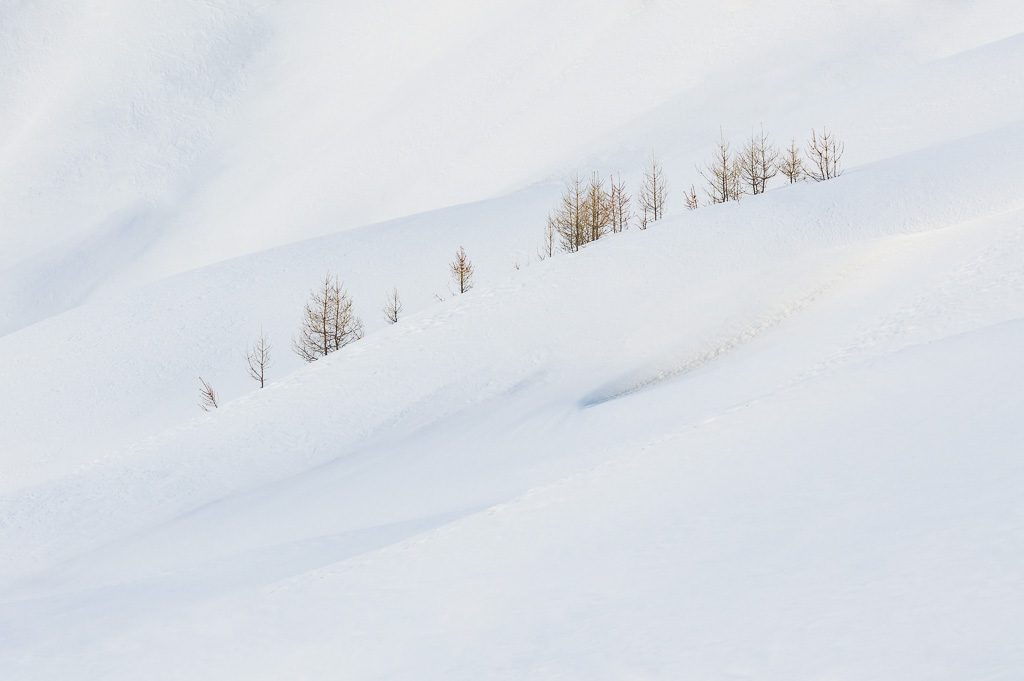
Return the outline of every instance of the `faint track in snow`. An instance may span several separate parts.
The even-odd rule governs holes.
[[[669,356],[630,373],[619,379],[608,383],[587,395],[580,401],[583,408],[595,406],[630,395],[705,366],[771,330],[818,301],[824,295],[881,255],[882,248],[856,258],[853,262],[828,279],[819,283],[803,294],[790,297],[787,301],[770,307],[747,324],[736,324],[710,341]]]
[[[933,238],[951,230],[961,235],[959,240],[941,248],[956,249],[963,254],[931,287],[901,304],[808,370],[793,379],[794,384],[835,370],[850,363],[878,357],[944,338],[970,332],[998,323],[1019,319],[1024,312],[1024,262],[1019,257],[1024,250],[1024,211],[1002,211],[984,219],[969,221],[921,237]],[[971,246],[983,236],[982,244]]]

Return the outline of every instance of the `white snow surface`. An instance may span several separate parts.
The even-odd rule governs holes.
[[[2,2],[0,10],[0,679],[1020,679],[1024,673],[1024,6],[1016,2],[664,2],[657,0],[303,2]],[[682,197],[720,130],[735,141],[761,123],[780,143],[827,123],[846,142],[846,172],[834,181],[783,186],[733,204],[684,211]],[[618,172],[634,187],[652,148],[664,162],[670,184],[668,219],[539,262],[543,223],[569,173]],[[368,329],[363,340],[307,366],[289,350],[305,297],[328,269],[343,278]],[[240,352],[263,326],[276,346],[270,384],[261,391],[246,377]],[[463,245],[478,269],[478,286],[463,296],[448,291],[447,261]],[[399,287],[407,314],[389,327],[378,310],[391,286]],[[219,389],[222,407],[204,415],[197,408],[199,374]]]

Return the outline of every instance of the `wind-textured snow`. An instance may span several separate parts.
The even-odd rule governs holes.
[[[1024,7],[1014,2],[684,3],[654,1],[437,3],[45,2],[0,8],[0,679],[1018,679],[1024,672],[1024,173]],[[846,142],[845,173],[834,181],[783,186],[736,203],[685,212],[682,197],[720,130],[735,143],[761,123],[781,145],[825,124]],[[663,160],[670,187],[668,219],[538,262],[544,221],[567,174],[618,171],[635,188],[651,149]],[[289,349],[308,290],[329,270],[343,278],[369,331],[364,339],[307,367]],[[246,377],[240,351],[263,326],[276,347],[270,385],[261,391]],[[478,286],[461,297],[449,293],[446,264],[463,245],[478,269]],[[221,408],[204,415],[196,407],[200,374],[222,394]],[[378,309],[397,285],[408,313],[388,327]]]

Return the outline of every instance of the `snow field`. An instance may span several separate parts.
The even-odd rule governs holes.
[[[1022,9],[1015,3],[596,3],[310,3],[301,7],[237,2],[141,4],[107,0],[79,9],[52,2],[0,9],[3,157],[0,161],[0,379],[0,678],[773,679],[1015,679],[1024,667],[1022,562],[1024,263]],[[720,127],[735,141],[761,121],[780,144],[825,122],[847,142],[847,173],[832,182],[781,187],[734,204],[685,212],[678,201]],[[531,258],[566,173],[621,170],[633,186],[651,148],[663,158],[672,190],[669,219],[542,262]],[[367,325],[367,338],[307,367],[288,348],[308,289],[328,270],[341,275]],[[263,325],[276,346],[270,386],[258,391],[245,376],[239,352]],[[476,289],[447,299],[445,263],[464,245],[480,273]],[[376,311],[390,287],[399,287],[409,316],[389,328]],[[201,416],[195,405],[200,374],[221,392],[222,408]]]

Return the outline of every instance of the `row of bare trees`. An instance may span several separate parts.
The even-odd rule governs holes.
[[[697,169],[703,181],[703,190],[709,204],[716,204],[739,199],[746,194],[757,195],[765,192],[768,182],[781,173],[792,184],[808,178],[819,182],[837,177],[842,174],[841,159],[845,145],[826,129],[819,133],[813,129],[806,151],[802,153],[794,138],[786,149],[779,150],[762,127],[759,132],[753,133],[737,151],[733,151],[731,143],[721,134],[711,159]],[[687,195],[687,207],[693,209],[699,207],[695,189],[692,185]]]
[[[548,216],[543,241],[537,255],[542,260],[559,252],[574,252],[607,234],[626,230],[633,222],[641,229],[664,217],[668,186],[661,164],[653,153],[648,159],[635,204],[620,176],[605,180],[596,172],[592,172],[588,181],[577,175],[568,180],[557,208]],[[779,149],[762,128],[750,136],[739,149],[734,151],[731,143],[721,134],[712,158],[697,168],[707,205],[740,200],[742,196],[764,194],[770,181],[781,173],[791,184],[807,179],[822,181],[838,177],[842,172],[841,159],[845,146],[827,129],[812,132],[805,151],[801,151],[794,138],[786,149]],[[692,185],[682,194],[686,207],[692,211],[702,206],[696,186]]]
[[[304,307],[299,333],[292,341],[293,350],[306,362],[313,362],[362,338],[364,334],[363,322],[354,312],[352,300],[339,278],[328,273],[312,292]],[[267,380],[267,371],[272,365],[273,345],[263,328],[251,345],[247,343],[243,355],[248,375],[263,388]],[[450,289],[454,295],[468,292],[475,285],[475,269],[464,248],[460,247],[449,267],[452,283]],[[393,324],[398,322],[404,309],[396,286],[389,292],[381,309],[387,322]],[[218,395],[209,382],[200,377],[200,406],[205,412],[218,408]]]
[[[648,160],[642,185],[636,197],[636,214],[631,196],[622,177],[611,177],[606,181],[596,172],[592,172],[588,181],[577,175],[568,180],[557,208],[548,216],[542,245],[538,252],[540,260],[552,256],[558,251],[575,252],[587,244],[597,240],[608,234],[626,231],[635,220],[640,229],[646,229],[649,224],[662,218],[664,214],[667,189],[663,169],[653,153]]]
[[[537,255],[543,260],[559,251],[574,252],[608,234],[626,231],[633,222],[642,230],[664,217],[668,186],[662,166],[653,152],[647,161],[635,204],[622,177],[603,178],[595,171],[587,181],[577,175],[567,182],[558,207],[547,218],[544,241]],[[803,156],[794,138],[787,149],[779,150],[763,129],[748,138],[737,152],[721,134],[712,158],[697,169],[702,179],[703,191],[709,205],[738,200],[744,195],[764,193],[769,181],[781,173],[792,184],[807,178],[821,182],[842,174],[841,159],[845,145],[826,129],[819,133],[813,129]],[[312,362],[363,338],[363,321],[354,313],[352,300],[338,278],[328,273],[305,305],[299,333],[292,341],[293,350],[307,362]],[[273,347],[262,327],[260,334],[244,352],[247,374],[264,388]],[[453,294],[464,294],[474,286],[475,269],[461,246],[449,266]],[[392,288],[381,310],[389,324],[398,323],[403,308],[397,288]],[[209,383],[200,377],[201,408],[207,411],[218,407],[217,395]],[[692,210],[701,206],[696,187],[692,185],[683,194],[686,207]]]

